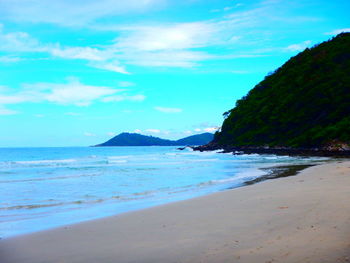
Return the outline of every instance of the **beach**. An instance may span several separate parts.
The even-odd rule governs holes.
[[[244,262],[248,263],[261,262],[350,262],[350,161],[335,161],[305,169],[297,176],[275,179],[252,185],[224,191],[200,197],[86,222],[0,240],[0,263],[78,262],[116,262],[120,263],[127,262],[157,263],[172,262]]]

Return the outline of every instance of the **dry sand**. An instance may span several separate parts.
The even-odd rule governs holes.
[[[239,188],[189,200],[83,223],[3,240],[0,241],[0,263],[42,263],[59,262],[110,263],[139,262],[146,263],[199,262],[226,263],[231,262],[260,263],[270,262],[333,263],[350,261],[350,162],[336,162],[306,169],[298,176],[277,179],[250,186]]]

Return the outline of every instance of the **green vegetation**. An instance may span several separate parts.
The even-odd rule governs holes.
[[[350,141],[350,33],[342,33],[330,40],[322,43],[310,49],[307,49],[295,56],[253,88],[247,95],[238,101],[233,109],[224,113],[225,119],[221,131],[215,134],[214,143],[219,145],[242,146],[256,146],[308,148],[319,147],[324,147],[335,142],[349,145]]]

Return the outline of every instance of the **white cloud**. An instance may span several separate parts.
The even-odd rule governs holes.
[[[32,37],[27,33],[23,32],[17,32],[5,33],[3,29],[3,27],[0,23],[0,49],[1,51],[10,52],[40,52],[44,50],[44,48],[40,45],[39,41]],[[0,4],[0,8],[1,10],[1,6]]]
[[[207,46],[212,36],[217,29],[213,24],[202,22],[196,22],[192,23],[183,23],[165,26],[129,27],[125,27],[121,36],[116,39],[115,47],[121,50],[126,49],[130,49],[138,51],[148,51],[171,50],[179,50],[191,48],[195,48]]]
[[[146,132],[153,133],[157,133],[157,134],[162,132],[158,129],[147,129]]]
[[[125,54],[123,56],[125,63],[135,65],[149,67],[173,67],[188,68],[197,66],[199,62],[214,57],[204,52],[194,51],[185,51],[187,50],[175,51],[170,50],[168,51],[146,52]]]
[[[65,48],[55,47],[50,50],[50,53],[54,56],[62,58],[71,59],[81,59],[93,61],[103,61],[106,59],[106,55],[102,51],[95,48],[87,47],[71,47]]]
[[[330,32],[324,33],[327,35],[337,35],[344,32],[344,33],[346,32],[350,32],[350,28],[343,28],[341,29],[336,29]]]
[[[200,132],[202,130],[199,128],[194,129],[195,132]]]
[[[53,43],[43,44],[24,32],[4,33],[0,29],[0,50],[23,52],[43,52],[55,58],[87,60],[87,66],[123,74],[130,74],[126,66],[133,65],[148,67],[174,67],[189,68],[199,66],[202,61],[224,59],[232,59],[262,56],[255,51],[261,47],[266,47],[273,39],[270,28],[272,23],[291,26],[299,23],[312,22],[318,20],[312,17],[294,16],[292,20],[286,14],[286,8],[291,6],[275,0],[268,0],[254,4],[254,8],[241,11],[231,8],[242,5],[238,3],[224,8],[225,16],[209,20],[182,23],[154,24],[135,23],[126,25],[101,23],[99,19],[122,13],[151,9],[168,0],[132,0],[128,1],[102,0],[98,1],[90,0],[78,0],[74,1],[66,0],[57,1],[45,0],[1,0],[0,5],[0,16],[19,21],[44,22],[55,23],[66,26],[77,25],[96,30],[105,30],[113,33],[117,36],[112,44],[104,45],[100,43],[92,47],[71,47]],[[279,48],[277,52],[301,50],[308,43],[293,44],[284,49]],[[246,51],[240,53],[236,51],[241,49]],[[204,52],[203,48],[210,48]]]
[[[305,41],[301,43],[289,45],[289,46],[284,49],[287,51],[302,51],[308,47],[309,45],[310,47],[311,42],[312,41],[308,40],[306,41]]]
[[[124,93],[120,95],[115,95],[118,93],[125,92],[125,90],[118,89],[110,87],[85,85],[75,78],[69,78],[67,83],[58,84],[56,83],[45,83],[23,84],[23,89],[17,93],[3,87],[0,90],[0,105],[13,104],[28,102],[36,103],[39,102],[49,102],[64,105],[87,106],[96,101],[106,102],[127,100],[132,101],[141,101],[145,99],[145,95],[129,95]],[[75,113],[66,113],[66,115],[78,115]]]
[[[100,86],[93,86],[82,84],[79,80],[74,78],[70,78],[66,84],[47,83],[25,84],[24,86],[25,90],[34,91],[33,95],[37,96],[39,100],[47,101],[59,104],[67,105],[86,106],[90,105],[94,101],[103,97],[117,93],[119,90],[113,88]]]
[[[109,62],[104,62],[94,63],[90,63],[89,65],[96,68],[114,72],[124,74],[130,74],[125,68],[123,65],[122,67],[118,61],[111,61]]]
[[[84,136],[91,137],[97,136],[95,134],[88,132],[84,132]]]
[[[88,61],[88,66],[123,74],[130,74],[120,62],[116,59],[116,55],[107,47],[100,49],[89,47],[62,47],[58,44],[54,44],[50,43],[46,44],[41,43],[30,35],[24,32],[3,33],[3,26],[0,26],[0,51],[23,53],[33,52],[46,54],[56,58],[75,60],[84,60]],[[22,59],[20,57],[8,56],[0,57],[0,62],[16,62]]]
[[[175,108],[161,107],[158,106],[153,108],[156,110],[164,113],[178,113],[182,112],[182,109],[178,108]]]
[[[72,112],[66,112],[65,115],[72,116],[80,116],[81,114],[80,113]]]
[[[134,133],[142,133],[142,130],[138,129],[136,129],[135,128]]]
[[[0,62],[3,63],[13,63],[21,61],[22,59],[18,57],[10,56],[1,56],[0,58]]]
[[[102,99],[102,101],[107,102],[111,102],[128,101],[142,101],[146,99],[147,98],[143,95],[139,94],[137,95],[118,95],[106,97],[107,98]]]
[[[221,128],[219,127],[210,127],[203,129],[205,132],[215,132]]]
[[[107,132],[107,135],[110,136],[115,136],[117,134],[114,132]]]
[[[161,26],[132,26],[119,28],[121,35],[115,39],[115,44],[108,48],[117,54],[118,59],[123,61],[128,64],[143,66],[158,67],[193,67],[197,65],[197,62],[212,58],[212,56],[202,51],[195,50],[195,49],[212,45],[213,38],[216,28],[213,24],[204,22],[196,22],[192,23],[184,23],[172,24]]]
[[[22,92],[15,94],[11,95],[5,94],[0,94],[0,105],[3,104],[16,104],[28,101],[35,100],[37,99],[32,96],[33,95],[26,93],[28,92]]]
[[[189,131],[184,131],[183,133],[188,135],[193,133],[191,132],[193,131],[187,130]]]
[[[88,66],[96,68],[123,74],[130,74],[120,63],[117,59],[115,59],[116,55],[106,49],[102,50],[100,49],[88,47],[70,47],[62,48],[58,46],[52,48],[47,48],[47,51],[53,56],[66,59],[78,59],[85,60],[89,61]]]

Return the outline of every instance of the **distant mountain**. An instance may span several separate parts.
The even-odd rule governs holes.
[[[292,58],[274,72],[268,75],[245,96],[236,102],[236,106],[224,114],[225,118],[221,131],[216,133],[214,139],[211,144],[212,148],[235,147],[252,147],[279,148],[283,147],[296,148],[339,150],[350,149],[350,33],[342,33],[328,41],[307,49]]]
[[[212,141],[214,136],[212,133],[201,133],[203,134],[194,135],[180,139],[176,141],[176,145],[201,145],[206,144]]]
[[[175,141],[171,140],[163,139],[157,137],[149,136],[133,133],[122,133],[105,142],[96,146],[96,147],[113,146],[176,146],[199,145],[203,145],[208,143],[212,140],[214,135],[210,133],[205,133],[191,136],[180,139]]]

